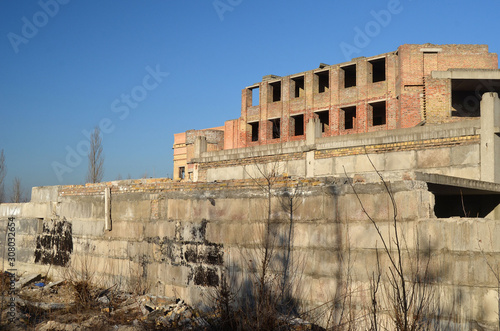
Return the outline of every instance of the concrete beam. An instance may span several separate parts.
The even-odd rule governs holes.
[[[500,194],[500,184],[490,182],[468,179],[457,177],[449,176],[438,174],[425,173],[419,172],[415,172],[415,180],[440,185],[467,189],[477,191],[482,191],[477,193],[488,194]]]
[[[500,79],[500,69],[450,69],[446,71],[432,71],[431,74],[432,78],[445,79]]]

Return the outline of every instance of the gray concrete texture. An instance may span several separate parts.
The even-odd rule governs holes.
[[[258,267],[267,218],[267,192],[257,186],[231,190],[222,189],[226,183],[215,183],[210,190],[200,189],[130,193],[112,190],[110,198],[112,229],[105,231],[104,194],[60,196],[45,194],[41,188],[36,203],[0,205],[0,213],[4,216],[17,209],[18,271],[49,272],[60,278],[70,269],[79,270],[88,265],[97,271],[103,284],[117,284],[128,289],[146,288],[154,294],[179,296],[193,304],[208,304],[209,293],[229,269],[236,281],[247,286],[253,274],[251,267]],[[295,283],[294,295],[308,308],[333,299],[346,286],[346,279],[350,279],[358,294],[353,299],[361,308],[368,304],[369,276],[376,266],[377,250],[382,269],[388,271],[388,260],[381,250],[381,240],[366,213],[378,224],[386,242],[393,243],[393,204],[377,174],[352,174],[349,180],[343,177],[291,182],[287,191],[280,187],[273,188],[271,225],[275,255],[271,265],[275,273],[282,274],[285,258],[290,257],[289,267]],[[417,180],[418,175],[410,172],[383,172],[396,202],[398,228],[411,255],[418,251],[424,256],[430,256],[431,284],[441,300],[440,305],[454,317],[477,321],[487,326],[497,322],[497,282],[486,261],[496,266],[500,252],[500,245],[493,236],[500,230],[499,220],[475,218],[459,218],[437,219],[434,214],[435,197],[427,188],[426,182]],[[72,224],[72,250],[69,261],[64,267],[35,262],[35,248],[43,227],[52,222],[56,225],[65,221]],[[45,251],[50,256],[65,248],[56,245],[55,249]],[[460,153],[467,154],[474,148],[462,147]],[[406,260],[407,269],[414,265],[412,260]],[[366,212],[362,211],[358,196]],[[353,187],[347,181],[354,181]]]

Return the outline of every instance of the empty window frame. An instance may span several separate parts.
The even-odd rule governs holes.
[[[370,105],[372,113],[372,126],[376,126],[385,125],[386,123],[386,101],[380,101],[382,102],[371,103]]]
[[[344,88],[347,88],[356,86],[356,64],[355,64],[347,66],[341,68],[344,74]]]
[[[387,80],[386,79],[386,57],[378,59],[369,61],[368,60],[369,68],[369,72],[371,75],[371,82],[374,83]]]
[[[270,91],[271,102],[276,102],[281,101],[281,81],[277,81],[279,82],[269,83]]]
[[[251,106],[255,106],[259,105],[260,101],[260,88],[258,87],[257,87],[249,89],[251,90]]]
[[[179,167],[179,177],[180,179],[184,179],[185,177],[185,167]]]
[[[305,83],[304,76],[299,76],[301,77],[295,77],[291,79],[292,83],[293,94],[293,98],[297,98],[305,96],[304,95],[304,89]]]
[[[251,133],[251,141],[254,142],[259,140],[259,122],[254,122],[250,123],[247,123],[250,125]]]
[[[328,91],[329,89],[329,70],[315,73],[315,82],[317,86],[317,92],[319,93],[323,93]]]
[[[275,118],[277,119],[271,119],[269,120],[270,124],[270,128],[271,130],[270,135],[271,139],[276,139],[280,138],[280,118]]]
[[[291,116],[291,125],[290,125],[293,130],[291,134],[293,136],[299,136],[304,135],[304,115],[302,114],[298,115]]]
[[[356,106],[350,106],[352,107],[347,107],[340,109],[343,111],[344,117],[344,130],[354,129],[355,128],[356,114]]]
[[[329,111],[327,110],[323,111],[321,111],[315,112],[319,119],[321,124],[322,132],[327,132],[329,129]]]

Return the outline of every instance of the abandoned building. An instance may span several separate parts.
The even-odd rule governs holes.
[[[226,121],[224,126],[175,134],[174,153],[174,180],[163,178],[124,180],[93,184],[40,187],[33,188],[30,203],[0,203],[0,239],[15,231],[15,272],[40,272],[54,274],[66,268],[82,268],[81,259],[90,260],[95,271],[113,285],[136,287],[138,283],[153,294],[179,297],[191,304],[206,304],[211,292],[227,274],[234,276],[237,288],[248,286],[256,268],[248,263],[259,258],[265,224],[272,217],[273,233],[278,236],[273,274],[289,276],[301,290],[292,296],[304,311],[324,307],[350,285],[354,284],[352,306],[363,310],[371,305],[370,286],[379,259],[380,239],[368,215],[393,242],[394,228],[400,229],[408,255],[425,251],[430,272],[424,283],[432,290],[439,316],[429,314],[428,318],[468,329],[496,330],[499,319],[498,269],[500,258],[500,240],[495,240],[500,228],[500,75],[496,54],[488,52],[487,45],[403,45],[393,52],[334,65],[321,64],[318,69],[283,77],[268,75],[260,82],[243,89],[241,115],[238,119]],[[274,177],[272,190],[264,191],[267,169]],[[0,240],[3,257],[8,244]],[[6,228],[10,219],[16,226]],[[383,311],[391,311],[389,302]]]
[[[435,126],[478,119],[480,115],[479,105],[483,92],[499,92],[500,85],[497,54],[489,53],[487,45],[416,45],[404,44],[395,51],[367,58],[360,57],[344,63],[333,65],[322,64],[316,69],[283,77],[272,75],[263,76],[263,81],[242,89],[241,115],[238,119],[226,121],[224,126],[202,130],[192,130],[174,135],[174,181],[183,179],[198,181],[245,178],[245,172],[236,170],[234,166],[254,162],[256,157],[280,155],[281,160],[298,162],[288,162],[284,171],[290,175],[305,176],[319,176],[339,174],[339,169],[318,169],[319,164],[329,163],[324,159],[339,155],[342,149],[364,146],[373,148],[365,139],[385,136],[404,135],[415,132],[442,130],[452,126]],[[316,162],[315,173],[305,171],[306,158],[308,164]],[[425,127],[416,131],[392,130]],[[464,177],[479,179],[476,175],[471,174]],[[408,141],[418,143],[409,136]],[[390,141],[395,143],[400,141],[396,138]]]

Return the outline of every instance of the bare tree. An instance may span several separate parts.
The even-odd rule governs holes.
[[[12,193],[10,200],[13,204],[14,203],[26,202],[26,198],[23,191],[21,184],[21,180],[19,177],[15,177],[13,180]]]
[[[0,152],[0,203],[5,202],[5,194],[4,181],[6,174],[7,168],[6,170],[5,161],[4,151],[3,148]]]
[[[93,132],[90,137],[90,147],[88,155],[88,171],[86,179],[86,182],[91,183],[97,183],[102,181],[104,170],[103,164],[104,162],[104,158],[102,144],[102,140],[99,127],[96,126]]]

